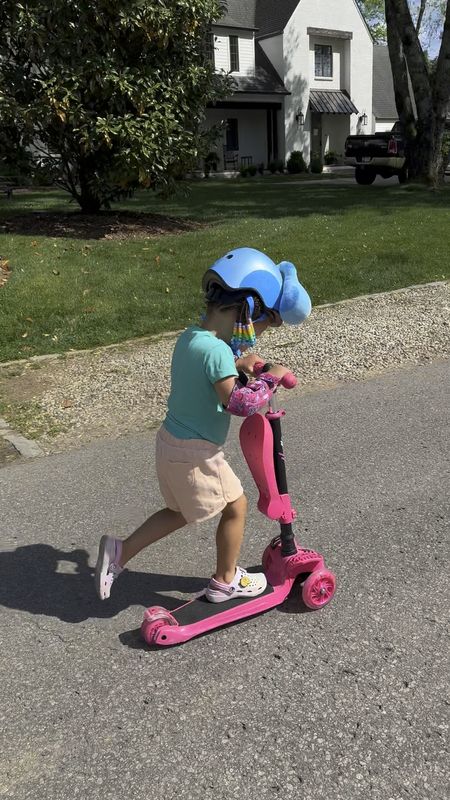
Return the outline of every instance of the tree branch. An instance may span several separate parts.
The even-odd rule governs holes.
[[[423,17],[425,11],[426,5],[427,0],[420,0],[420,5],[418,17],[416,22],[415,29],[418,36],[419,34]]]
[[[445,117],[450,101],[450,2],[447,2],[446,15],[445,19],[442,39],[436,67],[435,77],[433,91],[433,97],[434,105],[437,116]]]

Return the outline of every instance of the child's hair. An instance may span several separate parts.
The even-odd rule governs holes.
[[[264,311],[264,307],[258,296],[247,291],[235,290],[229,290],[225,289],[218,284],[211,284],[208,288],[205,297],[207,308],[216,308],[224,311],[230,308],[236,308],[238,312],[237,316],[241,317],[245,314],[246,306],[250,296],[253,300],[253,309],[251,315],[253,319],[258,319]]]

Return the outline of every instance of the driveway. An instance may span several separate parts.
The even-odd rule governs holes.
[[[203,586],[214,562],[212,522],[173,535],[137,558],[115,585],[111,602],[99,603],[94,594],[92,576],[97,541],[103,532],[128,533],[159,504],[152,461],[154,433],[102,441],[78,450],[0,469],[3,553],[1,557],[2,675],[1,727],[3,732],[0,796],[17,800],[56,800],[63,797],[174,800],[228,800],[239,797],[351,800],[443,800],[447,797],[448,649],[448,360],[424,366],[404,368],[373,379],[287,398],[284,436],[292,498],[299,511],[299,539],[322,552],[339,579],[335,601],[321,612],[307,613],[293,597],[282,608],[167,651],[150,651],[139,641],[138,630],[144,607],[157,602],[170,606]],[[235,425],[228,454],[243,477],[251,508],[242,562],[255,564],[275,527],[255,510],[256,494],[238,451]]]

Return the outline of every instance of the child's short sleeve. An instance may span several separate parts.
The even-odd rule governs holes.
[[[213,384],[222,379],[232,376],[238,376],[232,351],[230,347],[224,342],[218,342],[215,346],[210,349],[205,355],[204,361],[206,374],[210,382]]]

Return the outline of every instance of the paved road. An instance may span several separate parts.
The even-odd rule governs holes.
[[[448,606],[448,362],[399,371],[356,384],[288,398],[285,437],[292,495],[299,509],[302,543],[321,550],[338,577],[340,587],[333,603],[321,612],[303,613],[295,600],[278,610],[167,651],[149,651],[140,644],[136,631],[145,605],[163,601],[173,608],[177,598],[202,587],[213,563],[214,544],[210,524],[195,527],[155,545],[152,551],[140,556],[116,586],[110,603],[101,604],[94,596],[91,574],[97,539],[104,531],[129,532],[156,504],[151,435],[98,443],[83,450],[0,469],[3,553],[1,557],[2,661],[0,727],[4,734],[0,773],[0,796],[17,800],[56,800],[69,797],[171,800],[177,798],[227,800],[239,797],[351,800],[444,800],[447,796],[448,650],[445,625]],[[254,564],[273,529],[268,521],[251,512],[243,561]],[[229,450],[232,461],[246,474],[240,460],[234,431]],[[245,481],[253,508],[256,496],[248,476]]]

